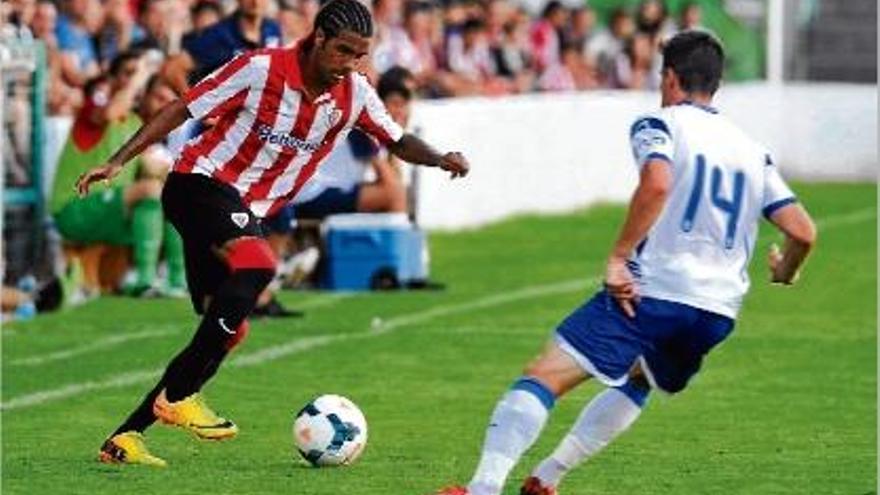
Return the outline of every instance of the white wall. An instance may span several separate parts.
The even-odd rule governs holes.
[[[500,99],[475,98],[419,102],[414,111],[415,128],[426,140],[442,150],[462,150],[472,163],[472,174],[463,180],[452,181],[434,169],[421,172],[418,209],[420,223],[427,228],[460,228],[477,226],[519,213],[565,211],[602,201],[625,201],[637,180],[628,143],[628,128],[636,116],[659,106],[659,94],[635,92],[592,92],[561,95],[532,95]],[[877,86],[841,85],[786,85],[748,84],[723,87],[716,101],[718,108],[774,151],[775,157],[786,177],[800,179],[875,180],[877,167]]]

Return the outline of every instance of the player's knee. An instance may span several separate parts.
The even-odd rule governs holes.
[[[523,376],[528,377],[542,384],[556,396],[563,394],[563,387],[558,381],[554,373],[550,364],[545,360],[538,358],[526,366],[523,371]]]
[[[253,237],[239,238],[227,246],[226,262],[233,273],[247,271],[254,276],[258,291],[262,291],[271,281],[275,274],[277,262],[275,255],[270,245],[264,239]]]

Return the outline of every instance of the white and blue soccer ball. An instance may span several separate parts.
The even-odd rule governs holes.
[[[366,420],[361,410],[350,400],[342,396],[329,394],[316,398],[300,410],[295,419],[293,426],[293,437],[296,447],[305,460],[315,467],[337,466],[348,465],[356,461],[365,448],[368,436]]]

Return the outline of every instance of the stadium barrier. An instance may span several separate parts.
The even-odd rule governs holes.
[[[625,201],[631,193],[637,177],[632,160],[628,138],[629,127],[635,117],[659,105],[659,94],[644,92],[595,92],[578,94],[530,95],[500,99],[474,98],[418,102],[413,115],[416,132],[443,150],[463,150],[473,165],[472,174],[461,184],[435,172],[421,173],[418,182],[418,221],[426,228],[454,229],[475,227],[516,214],[566,211],[596,203]],[[718,108],[755,137],[767,145],[786,178],[797,180],[875,180],[877,171],[877,85],[827,84],[795,84],[779,86],[762,83],[750,83],[725,86],[716,98]]]

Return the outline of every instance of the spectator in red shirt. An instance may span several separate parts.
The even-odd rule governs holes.
[[[542,14],[542,18],[533,25],[530,36],[531,49],[537,70],[541,72],[548,67],[560,63],[561,32],[568,20],[568,10],[557,0],[551,0],[545,7]]]

